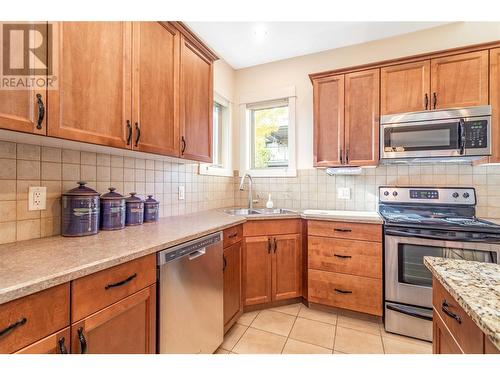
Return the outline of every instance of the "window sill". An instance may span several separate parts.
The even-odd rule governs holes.
[[[209,164],[199,164],[199,174],[202,175],[220,176],[229,177],[233,177],[234,173],[232,169],[222,168],[218,167],[214,167]]]
[[[241,171],[239,172],[239,176],[241,177],[246,173],[250,174],[253,177],[297,177],[297,170],[295,169],[275,169],[277,170],[271,169],[249,169],[251,170]]]

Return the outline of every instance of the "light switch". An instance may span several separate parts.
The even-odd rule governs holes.
[[[45,210],[46,208],[46,187],[29,187],[28,206],[28,210],[30,211],[41,210]]]
[[[184,200],[185,198],[185,186],[183,185],[179,185],[178,190],[178,199],[180,200]]]
[[[350,188],[339,188],[341,187],[337,188],[337,199],[350,200]]]

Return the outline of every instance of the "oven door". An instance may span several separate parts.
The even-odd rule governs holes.
[[[381,134],[381,159],[424,157],[448,157],[461,155],[462,135],[460,131],[461,125],[459,119],[449,119],[451,120],[429,121],[382,125]]]
[[[498,263],[500,251],[500,244],[492,244],[480,242],[461,242],[390,235],[385,235],[385,301],[395,302],[423,307],[432,308],[432,275],[423,262],[423,256],[442,257],[492,263]]]

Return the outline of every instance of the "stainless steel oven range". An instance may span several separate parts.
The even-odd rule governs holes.
[[[413,187],[393,187],[385,186],[379,188],[379,211],[384,219],[385,306],[384,321],[386,331],[426,340],[432,341],[432,275],[423,263],[423,256],[443,257],[493,263],[499,263],[500,253],[500,226],[488,221],[476,218],[475,213],[476,197],[474,188],[435,188]]]

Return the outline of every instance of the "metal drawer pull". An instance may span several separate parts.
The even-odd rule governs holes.
[[[336,257],[345,259],[350,258],[352,258],[352,256],[345,255],[335,254],[333,255]]]
[[[23,325],[27,322],[27,318],[24,317],[22,318],[16,322],[10,325],[6,328],[1,331],[0,332],[0,337],[1,337],[7,334],[13,330]]]
[[[65,342],[65,338],[63,337],[61,337],[58,341],[59,348],[60,354],[68,354],[67,347],[66,349]]]
[[[276,253],[277,249],[277,245],[276,238],[273,239],[274,245],[274,253]]]
[[[335,288],[334,290],[339,293],[344,294],[352,294],[352,291],[346,291]]]
[[[433,109],[436,109],[437,103],[437,95],[435,91],[433,94]]]
[[[130,121],[131,120],[127,120],[126,122],[127,132],[127,137],[126,144],[127,146],[131,144],[132,134],[132,127]]]
[[[268,239],[268,254],[272,253],[271,252],[271,241],[272,241],[270,237]]]
[[[227,266],[227,260],[225,256],[223,256],[223,272],[224,272]]]
[[[444,313],[458,322],[458,324],[461,324],[461,317],[454,313],[449,310],[449,306],[446,300],[443,300],[442,305],[442,310]]]
[[[425,104],[425,110],[428,110],[429,100],[427,92],[425,95],[425,100],[424,98]]]
[[[206,249],[204,248],[201,249],[196,251],[189,254],[188,258],[190,261],[202,256],[205,255],[206,251]]]
[[[77,331],[79,343],[80,343],[80,354],[86,354],[87,352],[87,344],[86,339],[83,333],[83,327],[79,327]]]
[[[135,272],[134,274],[130,276],[124,280],[120,281],[116,283],[106,285],[105,288],[106,290],[112,288],[121,286],[129,282],[134,279],[137,275]]]
[[[239,234],[236,232],[227,236],[229,237],[227,238],[233,238],[237,236]]]
[[[38,116],[36,128],[38,129],[42,129],[42,125],[45,114],[45,109],[41,94],[38,94],[36,95],[38,107]]]
[[[338,228],[334,228],[334,231],[341,232],[352,232],[352,230],[350,229],[344,229]]]
[[[141,130],[140,126],[138,122],[136,122],[135,125],[136,130],[136,134],[135,147],[139,147],[138,146],[140,140],[141,134]]]

